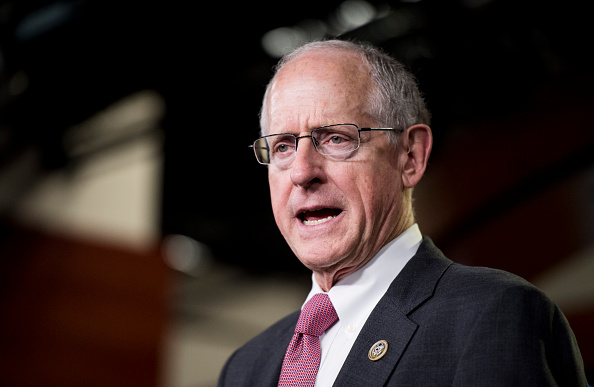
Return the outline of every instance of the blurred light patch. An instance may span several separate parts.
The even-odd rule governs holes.
[[[424,15],[417,10],[410,8],[404,8],[388,12],[380,18],[375,22],[373,30],[367,31],[371,39],[376,42],[380,42],[406,35],[407,34],[426,25],[426,21]]]
[[[347,0],[341,4],[328,18],[326,21],[313,19],[307,19],[300,22],[293,26],[286,26],[273,29],[264,34],[261,40],[261,44],[266,53],[273,58],[279,58],[296,48],[308,42],[322,39],[329,35],[337,36],[344,33],[357,28],[385,15],[387,11],[379,11],[373,5],[366,1],[362,0]]]
[[[162,250],[163,258],[168,266],[177,271],[193,276],[198,276],[210,268],[213,260],[213,256],[209,247],[203,243],[197,241],[187,236],[178,234],[173,234],[165,237],[162,246]]]
[[[341,26],[341,29],[345,32],[356,28],[366,24],[373,20],[376,15],[376,11],[373,5],[363,0],[347,0],[341,4],[336,13],[337,19]]]
[[[20,41],[25,41],[30,40],[49,32],[64,24],[73,18],[86,1],[84,0],[76,1],[60,1],[49,4],[25,16],[16,27],[14,34],[15,38]]]
[[[312,19],[305,19],[307,20],[300,21],[297,25],[297,27],[302,29],[305,32],[307,40],[310,41],[323,39],[326,35],[328,31],[328,27],[326,23],[320,20]]]
[[[66,152],[70,157],[82,156],[99,150],[103,150],[123,142],[140,136],[155,129],[163,118],[165,114],[166,106],[163,97],[157,92],[153,90],[142,90],[115,102],[103,110],[97,113],[81,123],[68,128],[65,132],[63,139],[63,145]]]
[[[261,42],[262,46],[267,53],[269,55],[273,57],[278,58],[289,52],[294,48],[299,46],[307,42],[307,35],[300,27],[280,27],[267,32],[262,38]]]

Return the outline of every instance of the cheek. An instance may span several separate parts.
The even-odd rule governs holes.
[[[289,197],[290,189],[285,188],[287,184],[283,185],[282,177],[275,174],[269,173],[269,183],[271,203],[274,216],[277,223],[280,226],[281,217],[283,213],[283,210],[287,208],[288,199]]]
[[[373,179],[369,178],[371,177],[366,173],[358,176],[358,178],[351,180],[356,184],[352,184],[352,188],[356,188],[351,194],[351,198],[357,202],[357,207],[359,207],[360,212],[365,214],[368,218],[368,212],[372,209],[374,185]]]
[[[396,171],[392,170],[385,170],[381,173],[381,169],[367,171],[364,178],[359,179],[359,193],[362,206],[365,213],[365,217],[370,221],[377,219],[379,214],[385,214],[394,210],[394,206],[399,202],[401,188],[398,183]]]
[[[276,204],[279,200],[280,192],[278,183],[276,179],[270,176],[269,177],[269,186],[271,202],[273,209],[274,212],[276,212]]]
[[[362,183],[360,187],[361,191],[360,193],[361,197],[363,215],[365,219],[367,226],[373,228],[375,223],[378,218],[378,215],[386,211],[384,192],[383,186],[385,183],[384,181],[368,178],[366,178]]]
[[[369,167],[370,163],[368,163],[361,165],[357,168],[353,168],[344,176],[349,176],[345,179],[342,179],[342,185],[345,190],[350,190],[352,195],[356,195],[357,198],[362,204],[367,205],[373,201],[374,193],[378,190],[378,185],[384,183],[381,178],[378,178],[378,170]],[[359,168],[363,165],[366,168]]]

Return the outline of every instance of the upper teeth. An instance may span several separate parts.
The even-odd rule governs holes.
[[[334,218],[336,216],[329,216],[326,218],[321,219],[317,220],[303,220],[303,224],[308,226],[312,225],[318,225],[328,221]]]

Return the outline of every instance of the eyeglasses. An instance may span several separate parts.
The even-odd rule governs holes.
[[[333,160],[344,160],[350,154],[359,148],[360,144],[360,132],[365,131],[395,131],[399,134],[403,129],[387,128],[360,128],[354,124],[334,124],[313,129],[309,135],[303,136],[298,136],[288,133],[273,134],[261,137],[254,142],[251,146],[254,150],[258,162],[265,165],[274,164],[280,167],[288,167],[295,157],[298,144],[298,140],[309,137],[317,151]]]

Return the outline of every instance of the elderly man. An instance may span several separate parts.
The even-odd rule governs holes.
[[[253,145],[257,160],[268,167],[272,207],[277,225],[296,256],[313,272],[312,289],[301,311],[282,319],[236,352],[225,365],[219,381],[220,386],[552,386],[587,386],[582,361],[573,335],[563,314],[547,297],[524,280],[503,271],[459,265],[447,259],[419,229],[414,219],[411,194],[425,170],[432,145],[429,115],[413,77],[398,62],[372,47],[341,41],[310,42],[281,60],[265,94],[261,115],[262,136]]]

